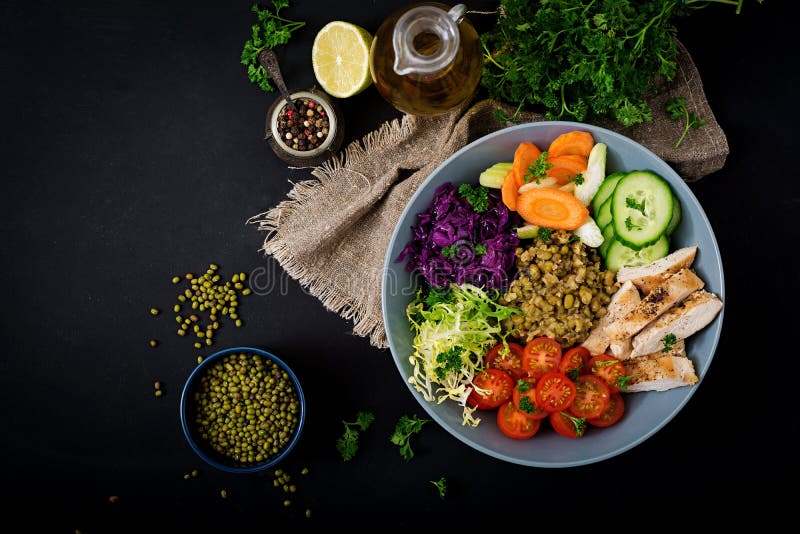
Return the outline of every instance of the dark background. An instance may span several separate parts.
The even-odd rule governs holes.
[[[776,484],[797,477],[798,428],[795,389],[798,269],[794,262],[798,209],[797,134],[797,2],[747,0],[740,16],[729,6],[715,5],[678,22],[679,36],[695,58],[714,114],[729,138],[730,155],[724,168],[691,186],[714,227],[724,260],[727,291],[725,325],[713,366],[685,409],[653,437],[623,455],[584,467],[548,470],[507,464],[473,450],[433,423],[413,440],[416,457],[406,464],[388,438],[401,414],[425,414],[404,385],[388,350],[377,350],[351,332],[351,324],[325,309],[258,251],[264,236],[245,221],[282,200],[293,182],[310,178],[308,170],[289,170],[262,141],[263,114],[277,94],[265,94],[249,83],[238,57],[254,21],[249,2],[31,2],[0,1],[0,80],[2,119],[2,283],[0,382],[3,503],[32,525],[51,521],[59,532],[115,532],[142,525],[150,532],[184,526],[273,527],[461,525],[510,519],[560,505],[572,522],[583,511],[621,523],[635,510],[702,509],[708,495],[747,500],[777,493]],[[281,465],[299,486],[291,507],[283,508],[284,493],[272,487],[272,473],[236,477],[205,466],[185,443],[178,420],[179,391],[201,352],[174,334],[172,275],[204,270],[211,261],[220,264],[223,274],[266,268],[282,281],[284,290],[243,300],[244,329],[225,329],[214,349],[245,344],[270,349],[290,363],[303,381],[310,411],[302,440]],[[403,1],[321,2],[295,0],[284,15],[308,22],[279,53],[288,85],[299,88],[315,83],[309,55],[314,34],[331,19],[347,20],[372,31]],[[340,103],[347,123],[345,143],[356,139],[398,114],[372,88]],[[345,420],[364,408],[377,415],[354,460],[344,463],[333,446]],[[448,496],[442,501],[429,481],[444,475],[449,483]],[[492,15],[469,15],[480,31],[493,21]],[[154,398],[153,380],[163,382],[166,396]],[[496,2],[474,2],[469,9],[492,10]],[[201,476],[187,481],[182,476],[196,467]],[[166,311],[156,319],[147,312],[152,306]],[[151,337],[163,341],[157,349],[147,347]]]

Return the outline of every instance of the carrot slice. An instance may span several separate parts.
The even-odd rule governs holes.
[[[516,198],[516,209],[526,222],[542,227],[565,230],[575,230],[586,222],[589,216],[588,210],[573,194],[552,188],[543,187],[525,191]]]
[[[525,182],[524,178],[528,171],[528,166],[536,161],[542,153],[540,149],[533,143],[529,142],[521,142],[515,151],[512,168],[516,172],[517,178],[518,186],[522,186]]]
[[[577,174],[569,169],[562,167],[555,167],[555,166],[547,170],[547,176],[555,179],[558,186],[559,185],[564,185],[569,182],[571,178],[572,178]]]
[[[547,162],[551,163],[554,167],[562,167],[570,170],[575,174],[582,173],[586,171],[588,163],[588,159],[580,155],[572,154],[565,154],[557,157],[549,156],[547,158]]]
[[[503,202],[509,210],[516,211],[519,185],[518,187],[516,180],[515,173],[513,169],[506,177],[501,188],[501,194]]]
[[[591,134],[587,132],[575,130],[576,131],[567,132],[556,137],[551,143],[548,149],[548,154],[551,158],[569,154],[580,155],[587,158],[594,145],[594,140]]]

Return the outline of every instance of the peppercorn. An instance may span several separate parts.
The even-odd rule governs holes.
[[[328,131],[322,132],[321,126],[327,126],[322,120],[326,116],[322,105],[312,99],[304,98],[295,99],[295,104],[298,109],[298,116],[296,120],[294,112],[284,107],[278,117],[277,124],[278,138],[287,146],[293,149],[302,151],[314,149],[327,138]]]

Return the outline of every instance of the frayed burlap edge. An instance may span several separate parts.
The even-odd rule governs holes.
[[[313,296],[319,299],[325,308],[354,323],[353,334],[369,338],[372,345],[382,348],[388,347],[382,319],[370,316],[365,304],[337,287],[321,271],[309,269],[306,264],[295,257],[287,241],[274,238],[282,221],[303,208],[312,197],[317,188],[332,180],[337,172],[345,169],[355,172],[350,168],[367,158],[376,146],[386,146],[398,143],[410,134],[413,128],[413,116],[406,115],[399,119],[394,119],[383,124],[376,130],[368,133],[361,139],[352,142],[341,152],[314,169],[311,174],[316,178],[295,183],[285,199],[271,209],[249,218],[246,224],[256,224],[259,231],[266,232],[261,252],[273,256],[283,269]]]

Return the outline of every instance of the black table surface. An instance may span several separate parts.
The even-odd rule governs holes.
[[[22,512],[30,524],[51,522],[58,532],[116,532],[140,524],[152,532],[182,526],[226,525],[233,529],[355,526],[475,525],[499,516],[502,521],[561,503],[563,511],[587,512],[590,501],[629,510],[631,503],[654,503],[678,495],[689,509],[699,509],[703,497],[723,491],[732,496],[764,495],[798,473],[796,388],[797,266],[792,260],[798,217],[797,115],[797,2],[746,0],[743,14],[718,4],[679,21],[679,36],[695,59],[714,113],[729,139],[730,154],[723,169],[690,186],[714,227],[724,261],[727,297],[723,331],[714,362],[687,406],[656,434],[626,453],[592,465],[563,469],[530,468],[500,461],[470,448],[433,423],[414,438],[415,459],[405,462],[388,439],[400,415],[425,414],[399,375],[391,354],[352,334],[352,324],[327,310],[258,250],[265,236],[245,221],[282,201],[294,182],[310,178],[308,169],[288,169],[261,139],[265,111],[277,93],[265,94],[249,83],[238,57],[254,21],[249,2],[35,2],[0,1],[0,87],[2,91],[2,322],[2,489],[7,510]],[[205,465],[185,443],[178,417],[180,390],[200,353],[175,335],[170,310],[176,296],[171,276],[204,269],[212,261],[226,273],[267,269],[282,282],[270,295],[248,297],[241,307],[246,326],[224,331],[214,348],[243,345],[270,349],[292,365],[304,384],[310,409],[302,439],[281,465],[298,488],[287,508],[272,472],[243,476],[224,473]],[[330,19],[347,20],[373,31],[403,1],[319,2],[296,0],[284,14],[308,22],[280,52],[284,77],[293,88],[315,83],[309,56],[314,34]],[[340,102],[347,123],[346,144],[399,114],[372,89]],[[344,463],[334,447],[343,423],[361,409],[373,411],[377,421],[363,434],[356,458]],[[442,500],[430,482],[444,476],[450,489]],[[485,29],[492,16],[472,14],[476,27]],[[471,10],[494,10],[495,2],[475,2]],[[153,381],[163,382],[164,397],[154,397]],[[153,306],[166,311],[156,319],[147,312]],[[152,337],[162,341],[156,349],[147,346]],[[195,468],[200,476],[183,480]]]

